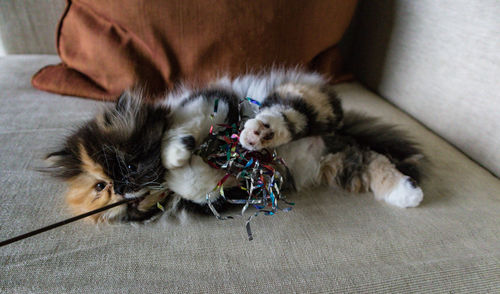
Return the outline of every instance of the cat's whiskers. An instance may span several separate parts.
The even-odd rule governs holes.
[[[119,169],[120,169],[121,174],[127,174],[126,169],[126,164],[124,160],[123,156],[116,147],[113,147],[114,151],[115,149],[114,155],[115,153],[115,157],[117,160]],[[125,170],[122,168],[125,167]]]
[[[104,148],[108,146],[107,145],[103,145],[101,149],[103,150],[101,151],[104,157],[106,168],[107,169],[109,169],[109,164],[107,156]]]

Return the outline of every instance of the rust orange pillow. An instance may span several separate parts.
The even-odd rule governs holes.
[[[354,12],[357,0],[254,0],[250,1],[236,0],[113,0],[100,1],[93,0],[68,0],[66,9],[60,21],[57,36],[57,50],[63,63],[44,67],[32,77],[32,85],[39,89],[62,94],[108,100],[114,99],[125,89],[137,84],[145,86],[152,97],[173,88],[176,83],[182,80],[197,84],[202,84],[220,73],[238,74],[254,69],[260,69],[278,65],[285,66],[303,65],[318,70],[335,78],[340,66],[340,57],[336,47],[348,25]]]

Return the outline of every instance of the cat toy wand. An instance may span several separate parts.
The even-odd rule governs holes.
[[[41,228],[9,239],[0,242],[0,248],[7,245],[27,238],[47,231],[70,223],[92,215],[106,210],[117,206],[125,204],[129,202],[135,201],[143,197],[137,198],[127,198],[109,205],[93,210],[59,222]]]

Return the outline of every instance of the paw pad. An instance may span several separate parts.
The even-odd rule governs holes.
[[[244,128],[240,136],[240,142],[242,145],[244,147],[251,150],[259,150],[268,147],[276,147],[275,143],[277,143],[272,140],[275,138],[275,132],[268,123],[265,123],[257,119],[251,119],[246,123]]]

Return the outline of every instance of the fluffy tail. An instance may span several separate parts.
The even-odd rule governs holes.
[[[360,155],[370,151],[374,151],[387,157],[395,166],[400,172],[410,177],[419,182],[421,176],[416,162],[424,156],[415,142],[410,139],[404,132],[391,125],[379,122],[378,119],[370,117],[360,113],[350,111],[345,113],[342,126],[337,130],[336,134],[328,139],[327,145],[332,153],[343,151],[348,151],[348,153]]]

